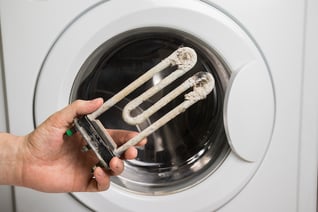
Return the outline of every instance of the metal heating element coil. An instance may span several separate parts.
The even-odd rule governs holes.
[[[152,133],[183,112],[192,105],[201,100],[206,98],[207,96],[214,88],[215,83],[212,74],[205,72],[198,72],[189,78],[140,114],[133,116],[132,111],[144,102],[193,68],[197,61],[197,57],[196,53],[192,48],[186,47],[181,47],[176,50],[169,56],[156,65],[105,102],[98,110],[90,114],[74,120],[74,124],[77,131],[79,131],[88,144],[82,149],[85,151],[92,148],[99,160],[99,165],[108,168],[109,163],[112,158],[120,155],[130,147],[135,145]],[[153,77],[157,73],[175,65],[176,69],[158,83],[128,103],[124,108],[122,114],[124,121],[131,125],[137,125],[143,122],[171,101],[193,87],[193,90],[184,95],[184,101],[164,115],[124,144],[118,147],[111,137],[107,132],[102,124],[97,118],[106,111]]]

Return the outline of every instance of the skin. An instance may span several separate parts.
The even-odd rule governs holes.
[[[129,148],[120,158],[113,158],[110,162],[110,170],[105,170],[99,167],[91,174],[91,168],[98,163],[98,160],[92,151],[82,152],[81,149],[85,142],[78,132],[70,137],[65,135],[65,131],[71,127],[73,122],[74,118],[91,113],[100,107],[104,101],[100,98],[90,101],[78,100],[61,110],[52,115],[32,132],[24,136],[17,136],[6,133],[0,133],[0,184],[22,186],[45,192],[67,192],[84,191],[91,192],[108,190],[110,183],[110,176],[121,174],[124,168],[123,160],[134,159],[137,155],[137,150],[133,147]],[[120,145],[136,135],[136,132],[121,130],[107,130],[117,144]],[[139,145],[143,145],[147,142],[143,140]]]

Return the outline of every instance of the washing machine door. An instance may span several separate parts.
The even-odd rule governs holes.
[[[115,211],[165,211],[212,211],[224,205],[248,183],[257,171],[269,147],[273,128],[275,113],[275,100],[269,67],[256,43],[242,27],[228,16],[210,4],[201,1],[183,0],[170,1],[166,0],[159,1],[143,0],[129,1],[120,0],[102,2],[75,19],[60,35],[48,53],[38,77],[34,102],[34,118],[36,126],[52,113],[76,99],[89,99],[101,96],[105,99],[109,98],[143,73],[181,46],[189,46],[198,53],[198,62],[185,78],[199,71],[212,72],[216,82],[215,88],[208,98],[198,103],[182,114],[148,137],[148,142],[145,147],[138,149],[139,153],[137,160],[127,161],[123,175],[112,178],[112,185],[108,191],[97,193],[75,193],[71,195],[93,210],[102,211],[106,210]],[[164,72],[154,76],[149,82],[100,117],[106,128],[117,128],[140,130],[148,126],[157,118],[179,103],[180,99],[175,100],[157,114],[138,126],[130,126],[121,120],[121,110],[127,102],[162,79],[168,73]],[[136,109],[142,111],[169,91],[168,87]],[[180,83],[183,79],[174,83],[172,87]]]

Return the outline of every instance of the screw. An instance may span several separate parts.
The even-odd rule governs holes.
[[[88,145],[84,145],[86,146],[83,146],[81,150],[82,152],[86,152],[90,150],[92,148]]]

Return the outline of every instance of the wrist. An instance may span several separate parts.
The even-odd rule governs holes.
[[[16,136],[6,133],[0,133],[0,171],[1,169],[0,176],[0,184],[9,185],[21,185],[22,179],[22,178],[23,155],[21,153],[21,148],[23,144],[24,137],[20,136]]]

